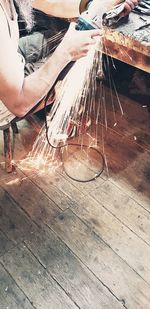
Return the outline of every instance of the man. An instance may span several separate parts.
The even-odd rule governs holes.
[[[25,60],[29,62],[29,49],[34,56],[32,49],[32,43],[30,39],[31,46],[27,45],[29,36],[27,38],[23,38],[23,44],[19,46],[20,53],[23,55],[18,54],[19,34],[17,26],[17,18],[15,4],[18,7],[22,17],[25,21],[28,29],[31,29],[32,25],[32,19],[31,0],[0,0],[0,82],[0,98],[1,102],[11,114],[10,119],[12,119],[16,116],[19,117],[23,117],[33,109],[42,99],[53,85],[61,71],[66,67],[69,62],[74,61],[86,55],[91,45],[95,44],[94,38],[100,35],[100,30],[80,31],[75,30],[75,23],[71,24],[63,39],[52,54],[47,50],[45,55],[41,52],[41,58],[38,52],[38,60],[42,58],[46,58],[46,61],[32,70],[25,72]],[[86,10],[89,1],[85,0],[65,0],[61,1],[39,0],[35,0],[33,3],[34,8],[44,11],[46,13],[60,17],[74,17],[79,15],[84,10]],[[129,13],[132,8],[137,4],[138,0],[126,0],[126,5],[125,14]],[[108,0],[104,2],[110,5],[111,0]],[[99,0],[93,0],[96,6]],[[35,58],[33,62],[37,62]]]

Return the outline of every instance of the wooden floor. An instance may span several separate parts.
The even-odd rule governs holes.
[[[150,303],[150,116],[146,107],[142,106],[122,96],[120,97],[124,110],[124,118],[116,107],[117,125],[114,126],[112,109],[108,102],[107,111],[108,125],[107,134],[105,134],[105,149],[109,170],[109,176],[105,168],[104,173],[95,181],[83,184],[71,180],[60,170],[54,175],[36,176],[19,169],[11,175],[6,174],[2,163],[0,170],[0,309],[65,309],[69,308],[96,309],[119,309],[123,308],[138,309],[150,309]],[[14,156],[16,160],[23,158],[31,148],[36,132],[24,121],[18,125],[22,128],[16,139]],[[2,134],[0,131],[0,161],[3,162]]]

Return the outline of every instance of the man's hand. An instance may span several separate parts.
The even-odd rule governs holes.
[[[121,14],[122,18],[124,16],[126,16],[139,4],[141,0],[125,0],[125,8],[123,12]],[[116,3],[114,4],[118,4],[122,2],[123,1],[118,0],[114,2]]]
[[[96,43],[94,38],[96,37],[100,37],[101,33],[101,31],[99,30],[93,30],[79,31],[75,29],[76,23],[71,23],[69,28],[61,43],[60,44],[57,49],[61,51],[63,55],[65,53],[67,56],[68,54],[68,60],[71,61],[75,61],[82,57],[86,56],[88,52],[92,45]]]

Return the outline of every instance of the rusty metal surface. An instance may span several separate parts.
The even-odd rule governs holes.
[[[117,59],[150,73],[150,17],[142,14],[136,14],[132,12],[123,22],[118,24],[114,27],[104,27],[104,34],[105,32],[103,43],[103,52]]]
[[[136,40],[138,40],[140,43],[150,47],[150,16],[144,15],[145,14],[140,14],[140,15],[133,12],[132,12],[126,20],[112,28],[117,32],[124,35]]]

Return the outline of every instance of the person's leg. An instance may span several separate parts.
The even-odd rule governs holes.
[[[68,27],[68,20],[51,16],[48,15],[38,10],[35,9],[33,10],[34,14],[34,23],[33,32],[37,31],[39,32],[51,29],[51,30],[54,35],[56,31],[58,32],[64,29],[67,29]]]
[[[47,57],[51,55],[60,42],[64,34],[63,32],[52,35],[51,28],[50,30],[46,30],[42,32],[35,32],[29,35],[20,38],[19,43],[19,48],[18,50],[20,54],[24,56],[25,62],[25,76],[29,75],[30,74],[36,70],[45,62]]]

